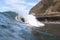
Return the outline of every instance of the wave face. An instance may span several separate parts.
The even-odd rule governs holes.
[[[36,29],[35,33],[37,31],[39,33],[35,35],[37,35],[40,34],[38,37],[36,36],[32,33],[31,32],[32,29],[23,23],[20,23],[15,20],[15,16],[17,16],[17,14],[13,12],[0,12],[0,40],[45,40],[43,39],[47,40],[46,39],[41,37],[40,38],[41,34],[47,35],[48,35],[48,33],[40,31],[38,31]]]
[[[32,28],[28,28],[28,26],[22,23],[20,23],[15,20],[14,19],[15,15],[16,17],[16,13],[10,12],[0,12],[0,40],[35,40],[34,36],[30,33],[31,29]]]

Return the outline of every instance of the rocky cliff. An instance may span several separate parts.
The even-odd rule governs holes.
[[[44,27],[43,27],[42,31],[43,29],[43,31],[52,33],[58,36],[59,36],[58,38],[57,36],[58,40],[60,39],[60,37],[59,33],[60,35],[60,29],[59,31],[60,27],[60,0],[41,0],[39,3],[32,8],[31,7],[30,14],[33,13],[35,13],[35,15],[39,21],[47,22],[45,24],[48,26]]]
[[[41,0],[39,3],[30,10],[30,13],[35,13],[37,17],[40,17],[42,15],[48,15],[46,16],[51,15],[59,15],[60,17],[60,0]],[[55,12],[56,12],[56,13],[55,14]]]

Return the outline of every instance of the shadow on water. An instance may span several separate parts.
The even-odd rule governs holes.
[[[12,16],[13,13],[11,12],[7,12],[3,13],[5,12],[1,13],[0,11],[0,40],[56,40],[56,36],[52,34],[38,29],[34,29],[29,27],[25,24],[17,22],[16,20],[12,18],[13,14]],[[15,14],[17,13],[14,13],[15,17],[16,15]],[[12,13],[11,15],[9,14]],[[7,16],[7,14],[8,14],[8,15]]]

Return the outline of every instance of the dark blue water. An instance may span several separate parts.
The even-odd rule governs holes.
[[[47,33],[48,32],[44,32],[41,30],[37,30],[36,28],[36,30],[31,28],[25,24],[23,23],[18,22],[14,19],[15,17],[16,15],[17,17],[17,14],[13,12],[0,12],[0,40],[56,40],[53,34]],[[45,36],[46,36],[46,37],[45,38]]]

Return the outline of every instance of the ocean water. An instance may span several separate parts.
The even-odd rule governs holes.
[[[17,17],[17,14],[13,12],[0,12],[0,40],[56,40],[54,35],[43,31],[38,29],[31,28],[25,24],[23,23],[21,23],[17,21],[14,19],[16,15]]]

